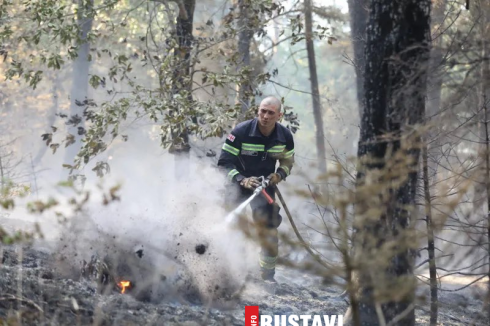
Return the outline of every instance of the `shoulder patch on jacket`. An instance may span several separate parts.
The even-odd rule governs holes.
[[[229,134],[227,138],[229,140],[232,142],[235,140],[235,136],[231,134]]]

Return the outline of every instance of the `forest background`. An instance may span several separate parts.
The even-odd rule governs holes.
[[[219,220],[218,208],[224,179],[214,168],[224,137],[236,122],[254,115],[259,99],[271,94],[284,100],[285,117],[283,121],[295,134],[295,166],[293,175],[282,185],[294,216],[298,216],[316,260],[347,265],[347,271],[328,270],[351,285],[353,274],[363,270],[349,251],[356,245],[353,233],[356,213],[354,203],[367,194],[388,195],[384,212],[365,210],[383,220],[393,212],[396,232],[391,240],[381,239],[382,244],[404,243],[413,228],[418,231],[414,245],[396,249],[393,256],[407,258],[417,250],[417,268],[432,268],[418,278],[431,284],[431,322],[435,322],[439,274],[468,276],[467,284],[490,277],[489,253],[490,161],[487,111],[490,74],[488,62],[489,1],[407,1],[403,4],[393,1],[211,1],[152,1],[80,0],[76,1],[3,1],[0,7],[2,63],[0,165],[3,207],[8,210],[6,219],[37,221],[44,237],[59,238],[57,223],[69,223],[89,201],[102,196],[101,206],[90,206],[88,216],[103,230],[142,239],[163,216],[179,227],[206,213]],[[386,67],[374,58],[382,54],[394,62],[401,62],[400,75],[390,75],[378,85],[375,76]],[[386,187],[363,189],[369,170],[385,171],[374,178],[392,178]],[[403,111],[376,111],[377,92],[399,104]],[[13,233],[6,227],[0,231],[4,243],[8,244],[32,234]],[[359,168],[358,160],[369,154],[387,159],[383,163],[367,164],[366,170]],[[388,149],[371,147],[368,141],[381,134],[391,139]],[[421,14],[411,25],[395,14],[399,8]],[[395,308],[382,306],[389,321],[411,307],[407,304]],[[297,262],[309,256],[292,250],[283,259]],[[389,39],[377,38],[384,30],[397,41],[390,54]],[[408,117],[402,123],[375,119],[399,115]],[[405,30],[371,8],[383,8]],[[166,230],[163,226],[146,240],[157,239]],[[357,288],[347,287],[355,307]],[[407,204],[390,212],[392,202]],[[379,318],[377,311],[368,308],[363,312]],[[414,37],[398,38],[405,31],[414,32]],[[121,198],[119,206],[106,205]],[[361,275],[361,284],[371,277]],[[282,226],[286,234],[291,232],[288,226]],[[401,89],[413,89],[401,95]],[[354,320],[360,317],[354,308]]]

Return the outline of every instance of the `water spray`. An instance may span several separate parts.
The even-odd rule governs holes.
[[[255,189],[252,195],[235,209],[226,216],[225,221],[228,225],[229,224],[233,223],[240,215],[251,201],[260,194],[264,196],[269,204],[272,204],[274,201],[266,191],[266,188],[269,186],[270,180],[269,178],[265,178],[262,176],[258,177],[260,183],[260,186]]]

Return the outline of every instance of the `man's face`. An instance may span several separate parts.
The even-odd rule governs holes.
[[[263,104],[261,103],[259,107],[258,114],[258,121],[260,125],[264,127],[269,128],[275,125],[276,122],[280,119],[282,115],[283,114],[279,112],[279,108],[275,105],[269,104]]]

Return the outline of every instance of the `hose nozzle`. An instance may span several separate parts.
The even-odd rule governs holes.
[[[274,201],[270,195],[266,192],[266,188],[269,186],[270,180],[269,178],[265,178],[264,176],[260,176],[258,180],[262,183],[261,184],[260,186],[256,188],[255,192],[261,192],[262,194],[266,199],[269,204],[275,203],[274,202]]]

